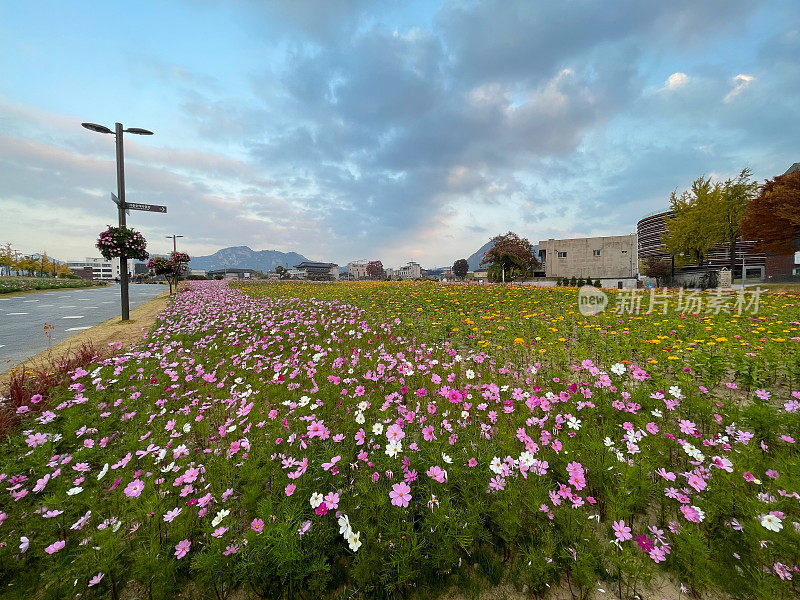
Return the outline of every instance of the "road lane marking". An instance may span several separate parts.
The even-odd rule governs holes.
[[[97,309],[100,307],[94,306],[86,306],[83,308],[88,309]]]
[[[26,315],[29,313],[25,312],[13,312],[11,313],[6,313],[10,316],[11,315]]]
[[[80,315],[78,316],[66,316],[60,317],[63,319],[75,319],[84,318],[84,316]]]
[[[38,300],[24,300],[23,302],[25,303],[38,302]]]
[[[65,331],[74,331],[85,330],[90,328],[93,326],[85,326],[81,327],[75,327],[66,329]]]

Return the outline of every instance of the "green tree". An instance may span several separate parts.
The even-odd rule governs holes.
[[[748,169],[743,169],[737,178],[727,180],[720,185],[720,192],[715,197],[715,204],[706,216],[710,221],[719,244],[727,244],[729,255],[729,268],[733,274],[736,264],[736,242],[741,239],[741,226],[750,202],[758,194],[758,184],[751,180],[752,172]]]
[[[455,261],[453,265],[452,270],[453,274],[460,279],[465,279],[466,275],[469,270],[469,265],[467,259],[462,258]]]
[[[692,187],[679,196],[674,191],[669,201],[673,215],[665,219],[666,231],[662,238],[668,252],[676,257],[676,264],[681,265],[691,262],[701,267],[708,252],[718,243],[718,229],[710,218],[713,208],[720,204],[720,185],[711,182],[710,178],[702,176],[693,182]]]
[[[287,269],[282,265],[278,265],[275,269],[275,271],[279,277],[279,279],[283,279],[285,278],[287,273]]]
[[[11,270],[15,263],[13,251],[10,243],[7,243],[5,247],[0,249],[0,272],[1,274],[4,267],[7,275],[11,276]]]

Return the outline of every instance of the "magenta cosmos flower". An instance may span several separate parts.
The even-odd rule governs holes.
[[[404,507],[404,508],[408,506],[409,502],[412,497],[410,493],[410,487],[404,481],[393,485],[392,491],[390,491],[389,496],[391,499],[391,504],[397,506]]]

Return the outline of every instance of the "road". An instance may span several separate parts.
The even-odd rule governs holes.
[[[120,286],[116,284],[103,288],[65,289],[8,298],[0,297],[0,372],[39,353],[81,331],[120,315]],[[130,289],[130,307],[135,308],[169,288],[165,286],[153,284],[131,284]],[[50,331],[50,340],[43,329],[46,323],[55,326]]]

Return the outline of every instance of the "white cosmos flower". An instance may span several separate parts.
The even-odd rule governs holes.
[[[318,492],[314,492],[311,496],[309,501],[312,508],[316,509],[325,500],[322,494]]]
[[[475,373],[472,369],[468,369],[465,373],[466,378],[472,380],[470,379],[474,379],[475,375]]]
[[[27,550],[29,546],[29,539],[25,536],[20,537],[20,542],[19,549],[21,553],[25,553]]]
[[[674,398],[679,399],[683,397],[683,395],[681,389],[677,386],[671,386],[668,391],[670,392],[668,393],[674,397]]]
[[[567,426],[570,428],[575,430],[579,430],[581,426],[581,420],[573,416],[571,416],[567,421]]]
[[[772,514],[766,514],[761,517],[761,525],[765,528],[771,531],[775,532],[779,532],[783,527],[782,521],[776,516]]]
[[[610,369],[613,374],[620,376],[624,374],[626,370],[626,366],[622,363],[615,363]]]
[[[82,492],[83,488],[81,486],[77,486],[70,489],[66,492],[68,496],[73,496],[78,494]]]
[[[357,412],[355,418],[356,423],[362,425],[360,424],[364,424],[365,420],[365,416],[364,416],[363,412]]]
[[[99,474],[98,472],[97,479],[98,481],[102,479],[107,473],[109,469],[109,464],[105,463]]]
[[[357,406],[357,408],[361,411],[363,411],[369,408],[369,403],[366,401],[361,401]]]
[[[382,423],[375,423],[372,427],[372,431],[374,435],[380,436],[382,434],[383,430],[384,427]]]
[[[225,517],[230,514],[230,511],[226,509],[221,509],[217,514],[212,521],[212,526],[217,527]]]
[[[188,422],[184,424],[183,429],[184,433],[189,433],[191,430],[191,426]]]
[[[397,440],[391,440],[387,445],[385,449],[385,454],[393,458],[397,457],[398,453],[402,452],[402,445],[401,441]]]
[[[353,531],[347,515],[343,515],[338,518],[339,532],[343,537],[348,538],[352,535]]]
[[[654,409],[651,413],[654,417],[659,418],[661,418],[663,415],[662,411],[658,409]]]
[[[444,462],[448,464],[452,464],[452,458],[448,455],[444,453],[442,453],[442,458]]]
[[[534,459],[532,454],[527,451],[523,451],[519,457],[519,462],[520,466],[525,466],[529,469],[533,464]]]
[[[614,446],[614,442],[613,441],[610,437],[606,436],[604,439],[604,445],[607,447],[612,447]]]
[[[360,532],[351,532],[347,539],[349,547],[353,552],[357,552],[360,547],[361,547],[362,543],[360,539]]]
[[[499,457],[495,456],[492,460],[489,467],[492,472],[496,474],[500,474],[502,470],[502,462]]]
[[[304,407],[309,404],[311,399],[307,396],[302,396],[299,401],[298,404],[300,407]]]

